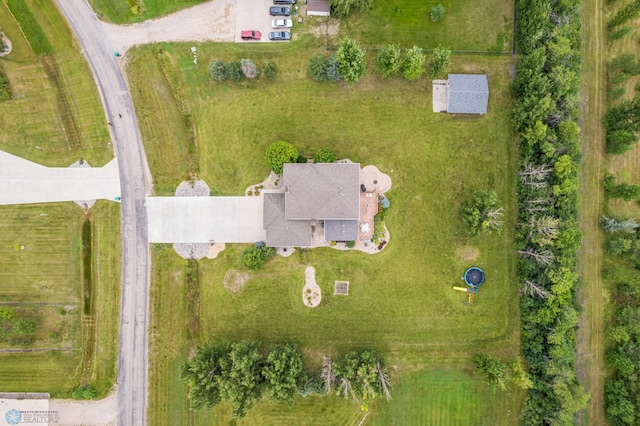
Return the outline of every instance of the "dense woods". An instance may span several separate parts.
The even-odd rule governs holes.
[[[520,255],[518,270],[521,297],[520,302],[523,355],[529,368],[532,381],[521,416],[523,425],[571,424],[577,411],[585,407],[588,397],[576,379],[576,326],[580,308],[576,296],[578,280],[576,253],[581,243],[581,235],[577,228],[576,192],[578,187],[577,168],[580,152],[579,128],[577,124],[580,77],[580,2],[576,0],[553,1],[545,0],[518,0],[517,45],[520,53],[514,85],[515,103],[513,119],[520,145],[520,163],[518,195],[519,210],[517,236],[517,248]]]

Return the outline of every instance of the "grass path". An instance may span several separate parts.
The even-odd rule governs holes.
[[[598,219],[602,212],[603,204],[603,188],[601,182],[604,172],[605,161],[604,154],[604,132],[601,121],[606,106],[605,91],[605,63],[606,43],[603,18],[603,0],[594,0],[583,3],[583,43],[582,47],[583,57],[582,75],[583,79],[581,115],[584,146],[583,150],[584,156],[580,172],[580,228],[583,234],[583,244],[579,254],[579,268],[582,284],[579,295],[584,311],[579,323],[578,340],[578,378],[591,396],[586,413],[581,413],[580,424],[606,425],[604,415],[604,365],[603,361],[604,343],[604,333],[603,312],[606,301],[603,295],[603,282],[601,274],[602,256],[602,232],[599,228]]]

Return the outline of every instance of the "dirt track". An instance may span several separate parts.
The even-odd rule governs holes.
[[[602,213],[603,203],[603,192],[602,181],[605,165],[604,142],[604,132],[601,121],[606,106],[604,56],[606,45],[603,16],[604,0],[583,1],[582,22],[582,32],[583,44],[581,125],[583,140],[583,152],[584,156],[580,169],[580,200],[579,211],[580,229],[583,234],[583,244],[579,254],[579,272],[582,280],[579,295],[584,311],[579,321],[578,340],[578,378],[591,396],[586,412],[580,413],[579,424],[606,425],[604,414],[604,323],[603,314],[606,301],[601,274],[603,237],[598,220]]]
[[[117,25],[106,23],[102,23],[105,32],[115,51],[123,53],[134,45],[141,45],[166,41],[202,41],[233,42],[236,24],[236,0],[213,0],[208,2],[192,7],[158,19],[146,21],[142,23],[129,25]]]

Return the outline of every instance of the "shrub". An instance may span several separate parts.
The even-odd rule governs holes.
[[[241,260],[242,265],[249,269],[253,270],[257,270],[262,268],[266,262],[274,257],[276,253],[274,248],[270,247],[262,246],[264,247],[253,247],[245,249],[243,252]]]
[[[423,54],[422,49],[417,46],[413,46],[413,47],[407,50],[405,54],[404,58],[402,62],[402,74],[405,79],[409,81],[415,80],[421,76],[424,72],[425,55]]]
[[[433,56],[429,64],[429,77],[432,79],[436,78],[447,72],[451,64],[450,58],[451,54],[451,50],[447,48],[440,45],[434,49],[432,54]]]
[[[355,241],[346,241],[345,245],[346,245],[347,248],[351,248],[350,249],[355,247]]]
[[[616,87],[609,92],[608,97],[610,101],[618,100],[619,99],[624,96],[626,92],[626,88],[624,87]]]
[[[278,141],[269,145],[265,153],[265,164],[277,174],[282,173],[284,163],[292,163],[298,160],[298,151],[293,145],[285,141]]]
[[[620,256],[627,252],[631,249],[632,245],[632,241],[630,239],[618,237],[609,241],[605,245],[605,249],[607,253],[616,256]]]
[[[227,74],[229,78],[233,81],[238,82],[243,80],[244,76],[242,68],[241,62],[236,60],[232,60],[226,63],[226,68]]]
[[[438,4],[438,5],[432,7],[430,11],[430,15],[432,23],[433,22],[439,22],[443,18],[445,13],[445,9],[443,5],[442,4]]]
[[[402,54],[398,44],[390,44],[380,51],[375,60],[378,73],[385,78],[389,78],[395,76],[399,72],[402,62]]]
[[[211,75],[213,79],[220,82],[224,81],[227,77],[227,69],[226,65],[223,61],[219,60],[215,60],[211,62],[209,69]]]
[[[2,68],[0,66],[0,100],[7,100],[11,99],[12,95],[12,93],[8,78],[4,75]]]
[[[612,174],[607,174],[603,185],[606,193],[613,198],[620,198],[626,201],[630,201],[640,196],[640,185],[632,185],[624,183],[615,184],[615,178]]]
[[[336,55],[334,55],[330,58],[329,59],[328,64],[326,70],[327,78],[331,81],[338,81],[342,80],[342,76],[339,69],[339,65],[336,59]]]
[[[241,59],[241,66],[242,72],[247,78],[251,79],[255,79],[259,74],[259,70],[256,64],[250,59]]]
[[[357,9],[363,11],[368,9],[373,5],[373,0],[330,0],[329,3],[331,7],[331,12],[333,16],[340,18],[346,17],[350,14],[352,10]]]
[[[610,40],[615,41],[613,40],[618,40],[622,38],[632,30],[632,28],[630,27],[623,27],[613,32],[610,36]]]
[[[14,331],[19,334],[32,334],[35,332],[36,324],[36,320],[32,318],[21,318],[16,320],[13,326]]]
[[[72,394],[72,398],[76,400],[90,400],[94,399],[97,395],[97,391],[90,384],[85,386],[78,386],[73,390]]]
[[[15,313],[13,309],[9,307],[4,306],[0,306],[0,320],[10,320],[14,318]]]
[[[361,48],[355,40],[345,37],[339,41],[337,50],[335,56],[335,60],[337,63],[339,73],[344,81],[351,85],[355,84],[358,80],[362,78],[366,72],[365,49]]]
[[[295,162],[299,164],[303,164],[308,162],[308,159],[305,157],[299,154]]]
[[[272,80],[276,77],[277,73],[277,67],[275,63],[273,62],[268,62],[263,64],[262,69],[263,72],[267,79]]]
[[[315,163],[331,163],[336,161],[336,156],[334,152],[326,148],[322,148],[318,150],[314,156],[313,161]]]
[[[494,393],[498,390],[504,390],[506,386],[507,372],[506,365],[497,358],[488,354],[482,353],[476,353],[473,358],[474,370],[475,373],[483,375],[487,381],[488,384]]]
[[[308,74],[311,79],[315,81],[323,81],[327,80],[327,70],[329,63],[329,59],[320,54],[315,54],[309,59],[308,70]]]

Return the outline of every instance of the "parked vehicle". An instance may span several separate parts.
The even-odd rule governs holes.
[[[260,40],[261,38],[261,33],[260,31],[248,30],[244,30],[246,31],[241,31],[241,38],[244,40]]]
[[[290,16],[291,14],[291,9],[290,7],[276,6],[272,6],[269,10],[270,15],[275,16]]]
[[[269,39],[273,41],[286,40],[290,40],[291,36],[290,32],[280,31],[278,32],[270,32],[269,35]]]
[[[296,0],[273,0],[273,3],[277,5],[286,5],[295,4],[296,2]]]
[[[273,20],[272,21],[272,27],[277,29],[278,28],[291,28],[293,25],[293,20],[289,19],[275,19]]]

